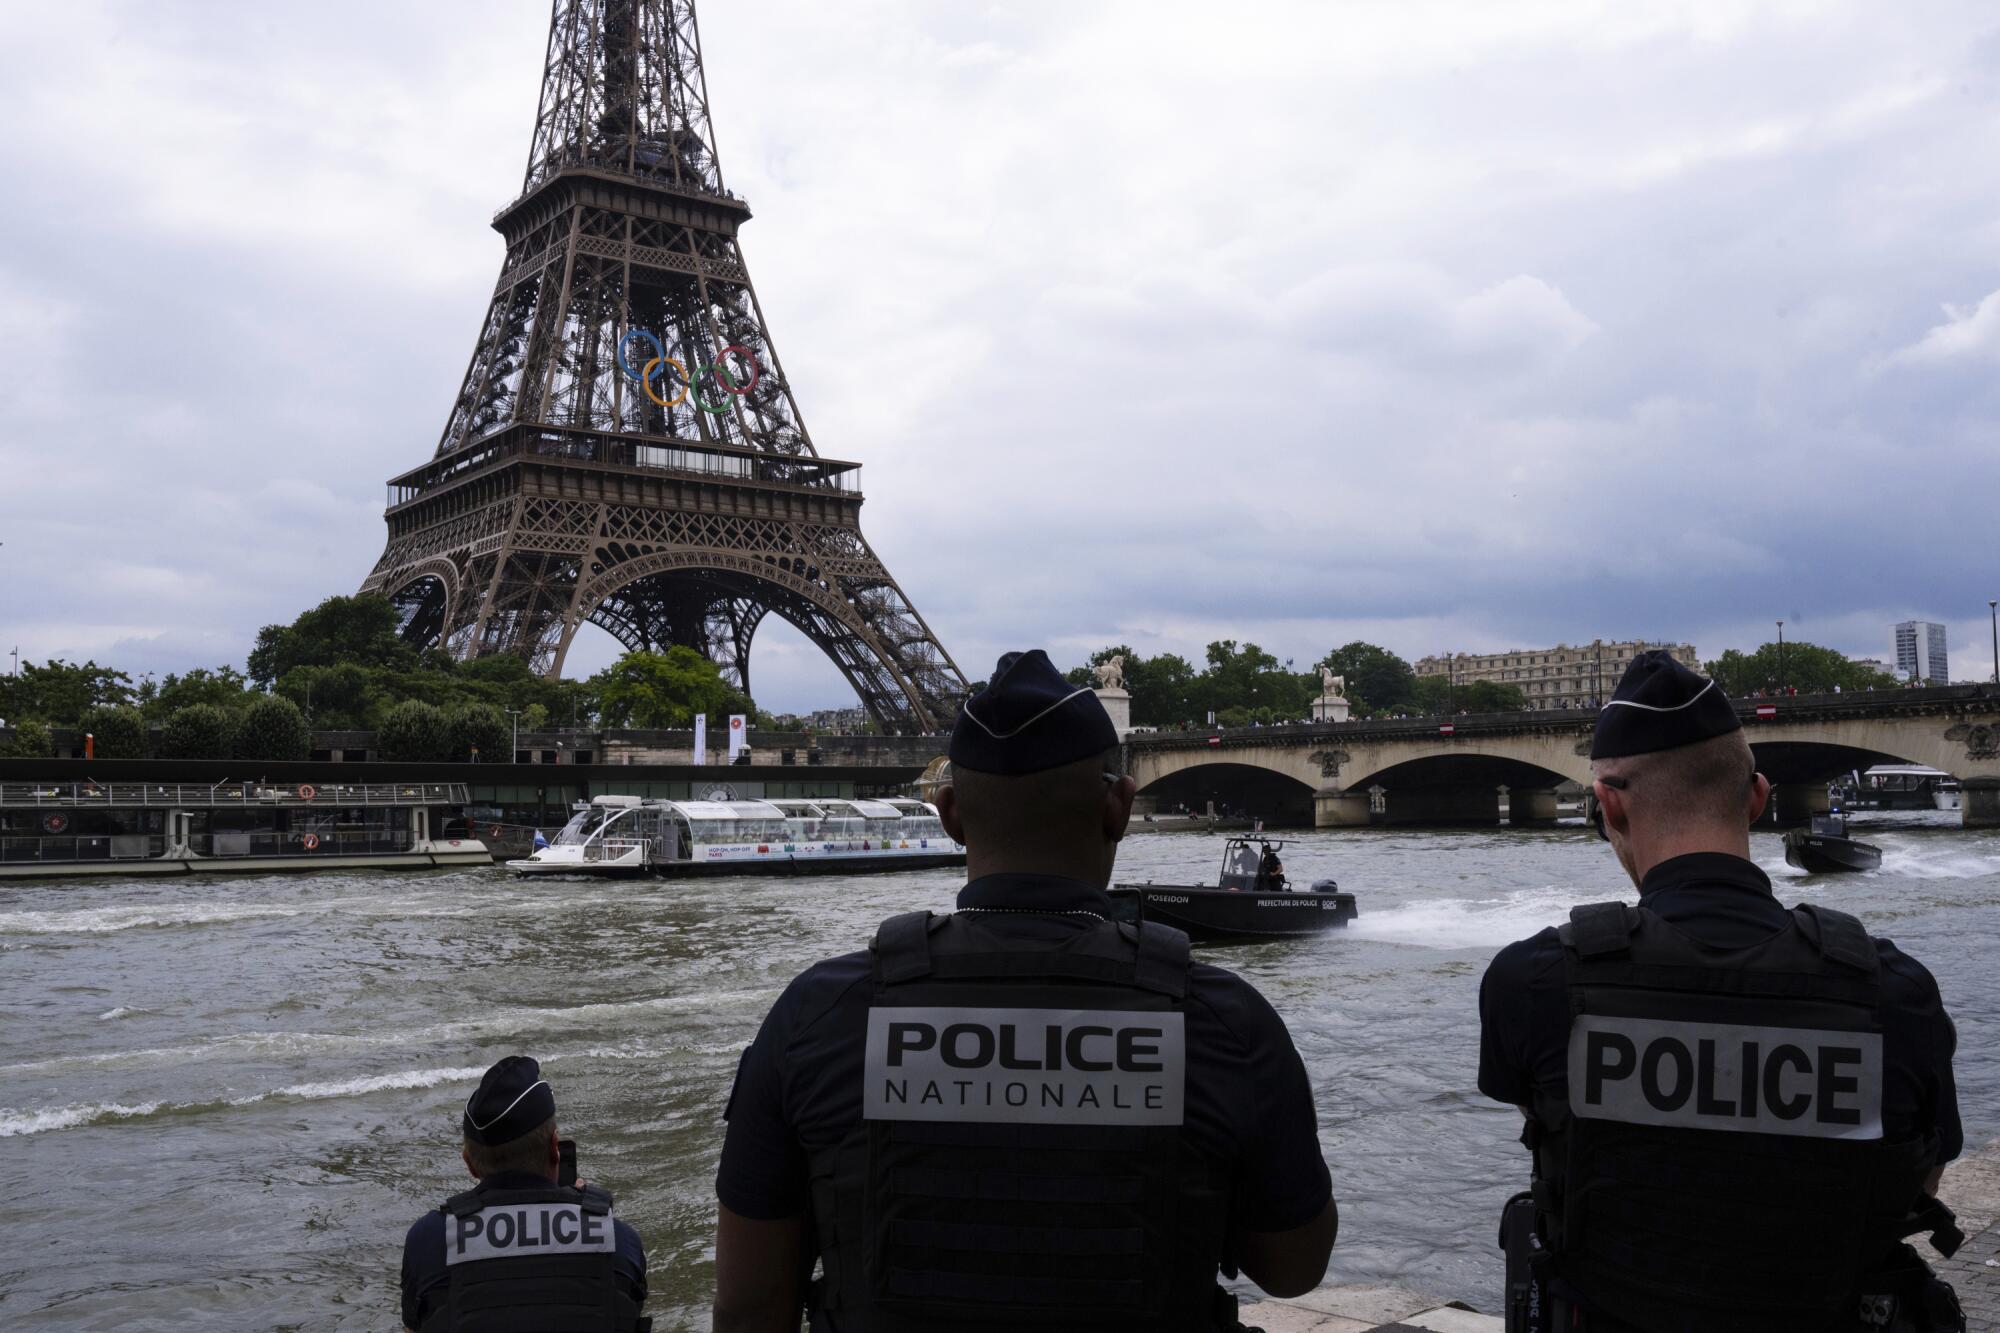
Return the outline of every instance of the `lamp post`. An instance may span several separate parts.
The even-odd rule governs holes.
[[[1778,687],[1781,694],[1786,686],[1784,659],[1783,620],[1779,618],[1776,622],[1778,637],[1778,670],[1779,674]]]
[[[1602,709],[1602,638],[1594,641],[1595,656],[1594,687],[1592,703],[1595,708]]]
[[[510,763],[518,761],[518,732],[519,718],[523,710],[510,708],[506,710],[510,715],[513,721],[513,729],[512,746],[510,752]]]
[[[1993,629],[1994,665],[1994,680],[1996,685],[2000,685],[2000,599],[1989,599],[1989,611]]]

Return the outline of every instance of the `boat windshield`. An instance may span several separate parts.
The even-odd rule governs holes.
[[[553,840],[553,845],[576,845],[584,843],[595,833],[600,830],[610,817],[624,812],[620,809],[593,805],[588,809],[578,812]]]
[[[1811,832],[1819,836],[1844,838],[1846,834],[1843,817],[1837,814],[1814,815],[1811,821]]]

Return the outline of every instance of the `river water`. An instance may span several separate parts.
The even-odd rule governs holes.
[[[585,1177],[609,1186],[648,1242],[658,1328],[705,1328],[719,1119],[738,1054],[784,983],[812,959],[861,946],[878,920],[902,909],[950,907],[957,875],[617,883],[523,881],[482,870],[0,886],[0,1324],[10,1329],[395,1328],[400,1241],[409,1221],[467,1183],[455,1152],[457,1109],[484,1066],[508,1052],[535,1053],[557,1089],[564,1133],[578,1139]],[[1254,980],[1286,1019],[1309,1069],[1343,1220],[1329,1281],[1394,1281],[1495,1309],[1501,1268],[1492,1244],[1499,1205],[1526,1177],[1516,1114],[1475,1091],[1478,977],[1501,944],[1563,918],[1569,905],[1616,895],[1622,880],[1608,851],[1581,829],[1301,833],[1284,858],[1299,880],[1335,876],[1360,897],[1361,919],[1321,940],[1204,950]],[[1850,909],[1931,966],[1962,1032],[1957,1071],[1969,1143],[2000,1135],[1999,833],[1959,831],[1955,815],[1861,816],[1886,854],[1880,874],[1808,878],[1784,866],[1776,834],[1757,834],[1753,850],[1786,897]],[[1214,875],[1218,839],[1153,833],[1126,842],[1120,878],[1199,881]]]

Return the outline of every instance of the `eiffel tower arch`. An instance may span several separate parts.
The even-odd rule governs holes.
[[[397,604],[408,640],[465,658],[510,652],[555,675],[583,623],[597,624],[630,649],[694,646],[747,692],[751,637],[769,614],[793,624],[828,655],[886,731],[932,730],[950,725],[967,682],[860,532],[859,465],[817,454],[770,338],[736,236],[751,211],[721,180],[692,0],[554,0],[541,94],[522,192],[493,219],[507,252],[462,384],[432,460],[389,481],[387,549],[362,586]]]

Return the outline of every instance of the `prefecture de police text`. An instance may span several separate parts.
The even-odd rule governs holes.
[[[1097,1125],[1180,1125],[1184,1119],[1185,1067],[1184,1017],[1179,1012],[921,1007],[884,1007],[870,1009],[865,1057],[864,1114],[866,1119]]]
[[[497,1258],[530,1255],[611,1252],[615,1250],[614,1225],[610,1214],[589,1212],[574,1204],[554,1202],[486,1209],[460,1217],[448,1217],[447,1265]]]
[[[1578,1016],[1571,1025],[1568,1052],[1569,1101],[1577,1116],[1639,1124],[1836,1139],[1880,1139],[1883,1076],[1881,1036],[1873,1033],[1652,1020],[1591,1014]]]

